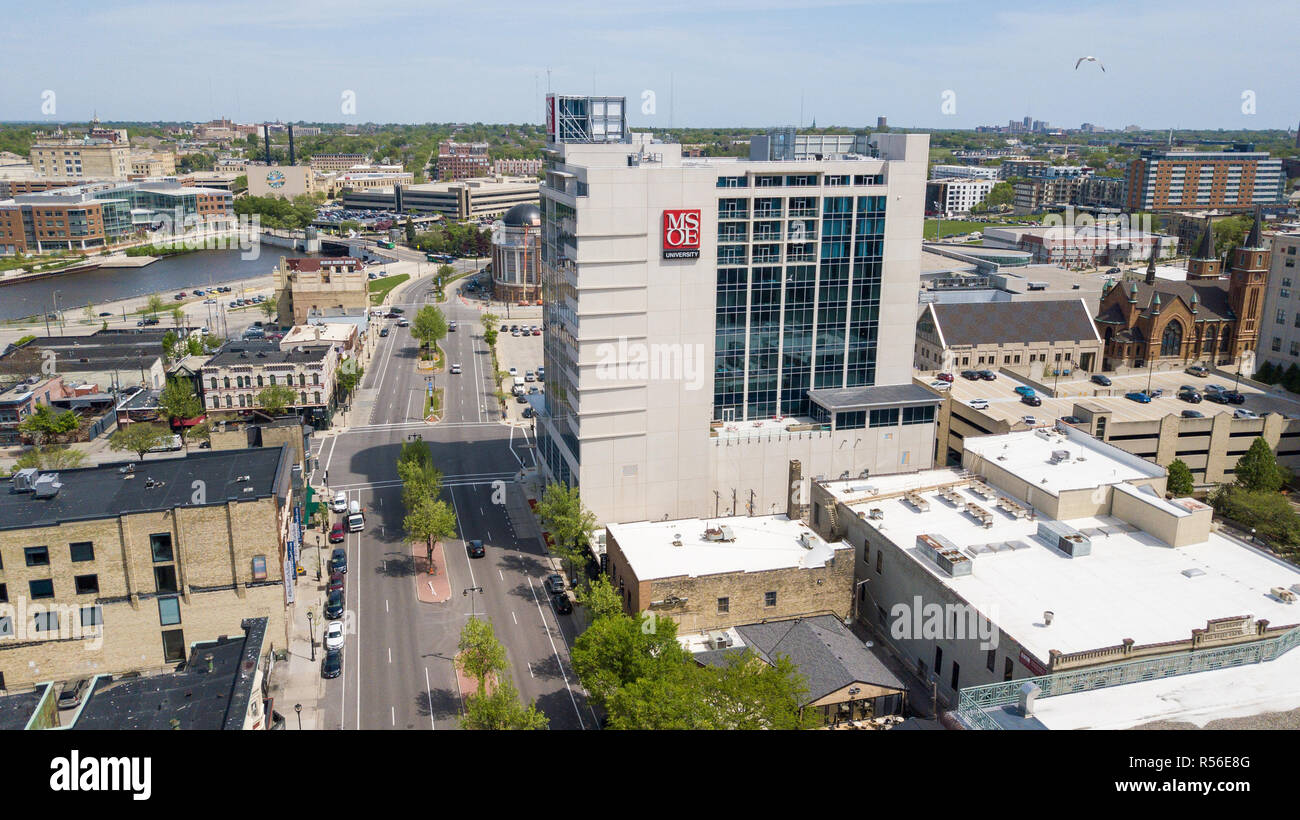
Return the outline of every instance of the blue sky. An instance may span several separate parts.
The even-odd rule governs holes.
[[[109,2],[29,3],[0,29],[0,120],[84,120],[92,115],[119,120],[202,120],[223,115],[239,121],[421,122],[434,121],[540,122],[548,69],[554,91],[627,95],[633,126],[767,126],[804,123],[864,125],[885,114],[893,125],[938,128],[998,124],[1027,115],[1072,128],[1086,121],[1112,127],[1289,128],[1300,119],[1300,64],[1291,35],[1300,19],[1300,6],[1292,2],[1165,0],[1068,4],[1053,2],[979,4],[941,0],[655,0],[646,4],[613,0],[562,0],[527,4],[390,0],[156,0]],[[355,92],[356,116],[341,113],[343,91]],[[655,92],[655,114],[640,113],[644,90]],[[42,92],[54,91],[55,114],[42,115]],[[1098,56],[1108,71],[1087,63],[1075,72],[1076,56]],[[1242,113],[1244,91],[1254,91],[1255,114]],[[953,91],[955,114],[941,111],[944,92]]]

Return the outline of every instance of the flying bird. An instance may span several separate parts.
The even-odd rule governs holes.
[[[1075,70],[1078,69],[1082,62],[1088,61],[1089,62],[1094,62],[1105,72],[1104,65],[1096,58],[1092,56],[1085,56],[1079,58],[1076,62]]]

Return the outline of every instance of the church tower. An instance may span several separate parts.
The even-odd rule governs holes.
[[[1246,350],[1255,349],[1271,256],[1271,252],[1262,237],[1262,210],[1257,206],[1253,226],[1243,245],[1234,250],[1229,270],[1229,304],[1237,318],[1236,345],[1235,356]]]
[[[1212,219],[1207,217],[1205,231],[1201,238],[1197,252],[1189,259],[1187,276],[1188,280],[1203,279],[1218,279],[1220,272],[1220,260],[1215,250]]]

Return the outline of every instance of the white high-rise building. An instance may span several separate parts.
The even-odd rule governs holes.
[[[655,142],[647,134],[622,134],[622,98],[551,97],[548,101],[548,150],[541,195],[546,394],[536,430],[546,477],[577,485],[586,504],[603,523],[785,511],[791,496],[789,462],[799,459],[804,476],[853,477],[929,468],[933,461],[936,393],[912,383],[912,349],[917,309],[928,134],[875,134],[868,139],[874,155],[822,160],[753,161],[731,158],[683,159],[681,145]],[[602,111],[603,123],[583,118]]]

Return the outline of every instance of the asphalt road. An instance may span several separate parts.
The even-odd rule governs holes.
[[[344,490],[367,511],[365,531],[348,535],[347,611],[343,674],[328,683],[322,725],[347,729],[458,729],[461,701],[453,665],[460,631],[471,613],[490,619],[508,654],[512,677],[524,700],[535,700],[554,729],[595,729],[595,720],[569,664],[568,647],[575,635],[571,616],[557,616],[541,584],[551,567],[539,539],[517,537],[500,495],[521,492],[513,480],[522,464],[534,464],[526,432],[500,424],[493,392],[490,355],[482,338],[478,310],[453,295],[443,311],[460,326],[443,341],[448,363],[462,363],[462,375],[437,374],[435,384],[445,387],[444,420],[431,426],[420,421],[427,378],[416,371],[417,347],[408,330],[387,319],[391,334],[381,340],[355,401],[364,412],[364,390],[376,390],[370,419],[355,418],[350,431],[316,441],[316,484],[327,471],[330,491]],[[409,545],[403,540],[400,486],[395,465],[400,446],[412,435],[421,435],[445,477],[444,496],[456,509],[462,539],[483,539],[486,557],[470,560],[460,539],[444,543],[453,599],[439,604],[419,603]],[[429,299],[430,280],[408,285],[395,302],[410,316]]]

